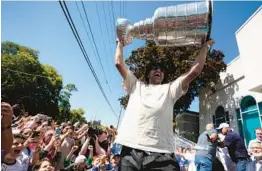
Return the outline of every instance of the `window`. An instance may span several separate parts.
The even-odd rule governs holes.
[[[242,113],[248,111],[257,109],[256,100],[251,96],[247,96],[243,98],[240,104],[241,107],[241,111]]]
[[[228,123],[229,125],[230,121],[229,116],[229,112],[227,112],[229,111],[225,112],[224,107],[220,106],[218,106],[215,112],[215,115],[213,117],[213,122],[215,127],[220,127],[218,126],[222,123]]]
[[[262,115],[262,102],[260,102],[258,103],[259,111],[260,115]]]

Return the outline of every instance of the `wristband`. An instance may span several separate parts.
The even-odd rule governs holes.
[[[124,47],[124,42],[119,40],[117,37],[116,42],[116,43],[120,42]]]

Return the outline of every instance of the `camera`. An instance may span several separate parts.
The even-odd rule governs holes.
[[[48,126],[52,126],[51,125],[53,121],[53,119],[48,119]]]

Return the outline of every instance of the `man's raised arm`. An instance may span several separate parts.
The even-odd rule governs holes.
[[[125,66],[123,59],[123,45],[124,47],[123,43],[122,43],[119,41],[118,40],[115,56],[115,65],[118,70],[123,78],[124,79],[126,79],[127,73],[128,72]]]
[[[193,65],[189,71],[181,76],[182,78],[182,86],[183,90],[187,90],[188,87],[191,82],[202,72],[204,65],[206,61],[206,57],[209,49],[214,43],[214,41],[212,40],[210,40],[206,42],[201,49],[199,55],[197,56]]]

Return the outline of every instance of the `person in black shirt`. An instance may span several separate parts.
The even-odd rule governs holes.
[[[226,123],[222,123],[217,129],[222,131],[222,134],[225,135],[225,138],[222,144],[222,146],[224,146],[228,148],[229,154],[233,162],[235,162],[237,167],[237,171],[246,171],[247,167],[247,166],[250,161],[247,149],[246,148],[244,142],[238,134],[230,129],[230,126]]]

